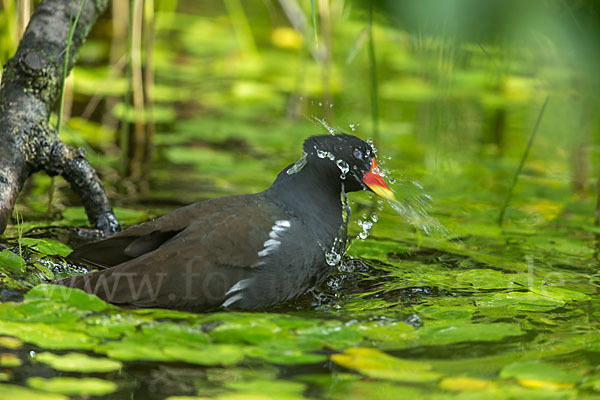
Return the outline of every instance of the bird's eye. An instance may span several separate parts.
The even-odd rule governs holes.
[[[353,154],[354,157],[360,160],[364,159],[363,158],[363,154],[362,151],[358,149],[354,149]]]

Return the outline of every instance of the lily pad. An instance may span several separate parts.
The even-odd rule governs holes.
[[[419,336],[422,342],[430,344],[443,344],[474,341],[494,341],[503,339],[512,336],[518,336],[522,334],[521,328],[518,324],[508,323],[472,323],[459,320],[461,321],[441,321],[438,323],[431,323],[427,324],[419,330]]]
[[[410,382],[426,382],[436,380],[440,378],[440,374],[431,371],[432,367],[428,363],[406,360],[391,356],[376,349],[366,348],[350,348],[339,354],[335,354],[331,356],[331,360],[337,364],[347,368],[354,369],[371,378]]]
[[[527,291],[529,292],[516,292],[496,293],[490,296],[486,296],[477,301],[477,307],[491,307],[506,308],[527,311],[548,311],[564,305],[565,301],[555,298],[545,296]]]
[[[23,346],[23,342],[17,338],[5,336],[0,336],[0,348],[4,348],[13,350],[21,348]]]
[[[243,360],[244,356],[244,351],[242,347],[231,345],[208,345],[199,349],[182,346],[168,346],[163,349],[164,354],[174,360],[181,361],[193,364],[208,366],[224,366],[237,364]]]
[[[78,289],[74,289],[63,286],[57,285],[42,284],[35,287],[28,292],[25,296],[25,300],[41,299],[48,300],[52,302],[60,302],[75,306],[78,310],[101,311],[109,308],[116,309],[116,307],[105,302],[96,296]]]
[[[296,331],[296,334],[308,338],[319,340],[326,346],[333,349],[340,349],[359,344],[363,339],[363,335],[356,330],[342,325],[343,324],[334,322],[316,326],[314,327],[301,329]]]
[[[311,364],[323,362],[327,360],[327,356],[322,354],[316,354],[304,351],[294,348],[282,348],[262,346],[263,347],[250,347],[245,350],[246,354],[250,357],[261,359],[273,364],[284,365],[288,365]]]
[[[93,372],[106,372],[118,370],[122,367],[122,362],[105,358],[91,357],[81,353],[70,353],[63,355],[58,355],[48,352],[36,353],[34,361],[44,363],[57,370],[69,372],[80,372],[84,373]]]
[[[42,323],[36,323],[9,321],[0,320],[0,334],[17,337],[25,342],[31,343],[46,349],[92,349],[96,344],[98,340],[83,333]]]
[[[0,251],[0,271],[5,271],[8,273],[16,273],[24,271],[25,264],[24,260],[17,254],[7,249]]]
[[[97,378],[84,378],[62,377],[49,378],[35,377],[27,378],[27,383],[30,387],[48,392],[69,395],[77,395],[86,396],[90,395],[101,396],[106,395],[113,392],[117,389],[117,385],[113,382]]]
[[[71,253],[72,249],[68,246],[64,244],[54,240],[45,238],[21,238],[21,244],[28,246],[42,253],[49,255],[55,255],[66,256]]]
[[[60,394],[49,393],[45,391],[41,391],[15,385],[5,384],[0,383],[0,398],[4,399],[17,400],[68,400],[68,397],[64,396]]]
[[[284,331],[276,324],[264,318],[251,319],[244,317],[237,321],[233,320],[227,321],[211,330],[209,334],[219,342],[228,343],[245,343],[254,344],[275,339],[279,336],[284,335]]]
[[[225,384],[226,387],[245,393],[265,394],[275,396],[283,400],[302,399],[302,394],[306,388],[306,385],[302,383],[285,380],[268,380],[256,379],[256,380],[236,382],[229,382]]]
[[[425,318],[428,318],[440,320],[456,320],[461,319],[470,320],[476,309],[476,307],[470,304],[460,305],[419,305],[413,308]]]
[[[387,322],[383,321],[371,321],[352,325],[350,327],[358,331],[368,339],[400,346],[413,339],[417,338],[418,334],[412,326],[400,321]]]
[[[440,381],[440,385],[443,389],[461,392],[466,391],[475,391],[490,388],[496,384],[494,382],[487,380],[480,379],[467,377],[448,377]]]
[[[541,286],[532,288],[532,292],[547,297],[554,299],[558,301],[588,301],[592,299],[589,295],[577,291],[555,286]]]
[[[518,382],[524,386],[535,388],[564,389],[572,388],[580,379],[576,371],[564,369],[555,365],[539,360],[529,360],[527,361],[519,361],[508,365],[501,370],[500,377],[505,378],[515,378]]]
[[[0,367],[17,367],[22,365],[22,361],[16,354],[10,353],[0,353]]]

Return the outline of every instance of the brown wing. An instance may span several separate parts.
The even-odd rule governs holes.
[[[147,307],[159,307],[195,310],[203,310],[220,305],[223,301],[228,290],[235,284],[247,276],[259,262],[258,253],[263,249],[275,220],[285,217],[280,210],[258,205],[252,198],[240,202],[234,201],[236,207],[219,207],[212,212],[188,221],[184,228],[153,250],[111,268],[94,273],[62,280],[60,284],[85,290],[113,303]]]
[[[85,263],[101,268],[106,268],[118,265],[155,250],[186,228],[191,222],[200,217],[229,208],[239,201],[237,197],[221,198],[193,204],[176,210],[157,219],[133,226],[109,238],[82,246],[75,250],[66,258],[75,263]],[[232,205],[223,199],[234,200]]]

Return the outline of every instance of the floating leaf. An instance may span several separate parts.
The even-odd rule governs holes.
[[[421,340],[426,343],[435,344],[442,344],[473,341],[494,341],[503,339],[510,336],[520,336],[522,332],[518,324],[508,323],[473,323],[462,321],[441,321],[438,323],[428,323],[418,331]]]
[[[5,336],[0,336],[0,348],[4,348],[13,350],[21,348],[23,346],[23,342],[17,338]]]
[[[528,360],[526,361],[519,361],[508,365],[501,370],[500,377],[505,378],[513,378],[517,379],[519,383],[525,386],[533,388],[565,389],[572,388],[580,379],[577,373],[572,370],[567,370],[546,362],[539,360]]]
[[[371,321],[352,325],[349,326],[356,330],[369,339],[383,342],[396,344],[400,345],[410,340],[414,339],[419,336],[413,327],[403,322],[396,321],[392,322],[378,321]]]
[[[463,391],[480,390],[489,388],[494,386],[494,383],[491,381],[467,377],[449,377],[444,379],[440,382],[440,386],[444,389],[456,391]]]
[[[16,355],[12,353],[0,353],[0,367],[17,367],[21,365],[22,365],[22,360]]]
[[[94,351],[107,354],[111,358],[122,360],[181,361],[201,365],[231,365],[240,362],[244,356],[243,348],[232,345],[215,345],[207,344],[207,337],[190,327],[163,323],[161,328],[142,326],[142,332],[127,336],[123,340],[106,342],[96,347]]]
[[[592,300],[590,296],[584,293],[579,292],[561,287],[551,286],[543,286],[531,288],[532,292],[538,294],[542,296],[551,298],[558,301],[587,301]]]
[[[45,391],[40,391],[31,389],[24,387],[14,385],[4,384],[0,384],[0,398],[4,399],[17,400],[68,400],[68,397],[59,394],[49,393]]]
[[[264,346],[262,347],[251,347],[246,349],[245,352],[249,357],[258,358],[273,364],[284,365],[288,365],[311,364],[323,362],[327,360],[327,355],[310,353],[292,347],[288,348],[281,348]]]
[[[339,323],[329,323],[308,328],[301,329],[296,331],[297,335],[321,341],[326,346],[335,349],[339,349],[359,344],[363,339],[363,335],[356,330],[345,326]]]
[[[113,392],[117,389],[117,385],[113,382],[97,378],[83,378],[61,377],[49,378],[35,377],[27,378],[27,383],[30,387],[48,392],[70,395],[90,396],[88,395],[102,396]]]
[[[249,381],[228,382],[224,383],[226,387],[245,393],[268,394],[266,395],[276,396],[282,399],[293,399],[304,398],[300,395],[306,390],[306,385],[302,383],[279,379],[280,380],[269,380],[258,379]]]
[[[562,306],[566,303],[562,300],[540,295],[532,292],[503,292],[484,297],[477,301],[477,307],[494,307],[514,309],[526,311],[548,311]]]
[[[264,318],[257,317],[255,320],[244,317],[238,321],[232,320],[225,322],[209,332],[210,336],[223,343],[248,343],[253,344],[262,342],[272,340],[285,333],[278,325]]]
[[[101,314],[92,314],[78,321],[81,327],[80,330],[85,331],[89,336],[100,338],[117,338],[127,334],[133,334],[139,325],[153,321],[148,318],[139,318],[131,314],[116,313],[114,314]]]
[[[372,378],[411,382],[424,382],[436,380],[441,376],[438,373],[431,371],[431,365],[426,363],[413,361],[405,360],[391,356],[376,349],[366,348],[350,348],[339,354],[335,354],[331,356],[332,361],[344,367],[357,370],[363,374]]]
[[[236,364],[242,361],[244,357],[244,351],[242,347],[231,345],[208,345],[201,348],[192,348],[181,346],[168,346],[163,349],[164,354],[168,356],[173,360],[187,362],[191,364],[205,365],[206,366],[219,365],[223,366]]]
[[[25,263],[23,259],[18,255],[7,249],[0,251],[0,271],[5,271],[8,273],[16,273],[23,272],[24,266],[25,268]]]
[[[75,306],[78,310],[101,311],[111,308],[114,309],[118,309],[116,307],[105,302],[95,295],[89,294],[79,289],[74,289],[58,285],[43,284],[35,287],[28,292],[25,296],[26,300],[42,299],[51,301],[52,302],[59,302]]]
[[[91,349],[97,342],[97,340],[81,332],[71,331],[66,328],[62,328],[42,323],[32,323],[0,320],[0,334],[17,337],[25,342],[31,343],[43,348],[50,349]]]
[[[91,372],[107,372],[117,370],[122,367],[122,362],[105,358],[91,357],[81,353],[70,353],[63,355],[58,355],[48,352],[36,353],[34,361],[44,363],[57,370],[71,372],[80,372],[84,373]]]
[[[51,255],[55,255],[66,256],[71,253],[72,249],[68,246],[64,244],[54,240],[45,238],[24,238],[20,240],[23,245],[31,247],[40,252],[46,254]]]
[[[430,318],[440,320],[454,320],[463,319],[470,320],[476,309],[476,307],[470,304],[464,305],[434,305],[424,304],[414,307],[415,310],[425,318]]]

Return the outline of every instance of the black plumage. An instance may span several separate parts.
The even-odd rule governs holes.
[[[99,271],[58,281],[62,285],[83,289],[113,303],[138,307],[158,307],[201,311],[221,306],[246,309],[270,306],[294,297],[322,281],[330,271],[332,262],[327,263],[327,255],[341,254],[345,247],[347,227],[343,217],[342,192],[370,189],[385,197],[394,197],[379,174],[371,146],[357,137],[341,134],[311,137],[304,142],[304,156],[300,161],[285,168],[268,189],[260,193],[218,198],[190,205],[148,222],[133,226],[110,238],[83,246],[73,251],[68,258],[75,262],[82,262],[99,267]]]

